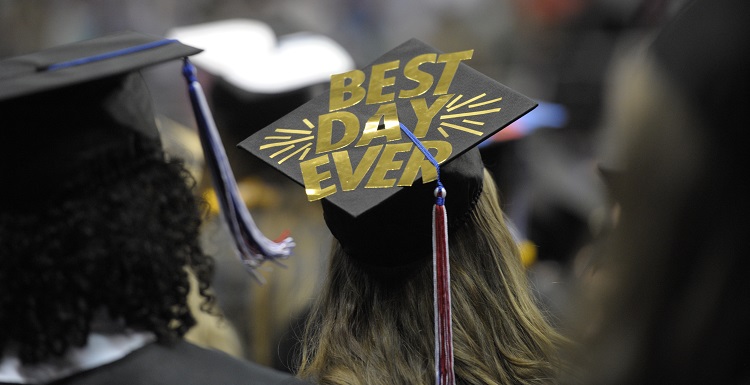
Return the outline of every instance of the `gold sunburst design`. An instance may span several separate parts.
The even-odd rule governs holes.
[[[441,122],[437,129],[443,137],[448,138],[449,135],[445,128],[452,129],[479,136],[483,136],[483,132],[451,121],[452,120],[460,120],[460,123],[480,127],[484,125],[484,122],[465,118],[472,117],[477,117],[483,115],[495,113],[501,111],[500,107],[480,109],[476,109],[478,108],[501,102],[503,97],[487,100],[482,100],[487,96],[485,92],[462,102],[460,102],[464,95],[459,94],[446,104],[445,108],[446,112],[452,112],[458,109],[463,109],[456,113],[440,115],[439,118]]]
[[[502,107],[497,107],[497,103],[502,102],[502,97],[486,100],[486,92],[462,101],[464,95],[458,94],[443,107],[445,113],[438,116],[440,122],[437,128],[438,132],[445,138],[450,138],[449,129],[473,135],[480,136],[484,134],[481,130],[485,122],[478,120],[483,115],[493,114],[500,111]],[[277,160],[277,164],[281,164],[299,154],[298,161],[304,161],[313,145],[315,125],[307,118],[301,121],[307,129],[281,128],[275,128],[274,134],[263,138],[264,144],[260,146],[259,150],[272,149],[276,150],[269,157]]]
[[[303,161],[311,149],[314,137],[313,133],[314,125],[309,119],[305,118],[302,122],[309,128],[307,130],[303,129],[275,128],[274,132],[281,135],[274,135],[263,137],[267,143],[260,146],[260,151],[269,148],[283,147],[270,155],[271,159],[284,155],[276,162],[280,164],[300,153],[298,160]]]

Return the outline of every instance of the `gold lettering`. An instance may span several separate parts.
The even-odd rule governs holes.
[[[395,83],[395,77],[385,77],[385,73],[388,71],[398,69],[401,61],[397,60],[389,62],[373,65],[367,93],[366,104],[375,104],[387,102],[394,100],[394,93],[383,94],[382,92],[384,87],[393,86]]]
[[[368,188],[384,188],[393,187],[396,181],[395,179],[386,179],[386,172],[393,170],[398,170],[402,167],[403,161],[393,159],[399,152],[408,152],[414,144],[410,143],[392,143],[386,144],[375,168],[365,187]]]
[[[322,188],[320,182],[331,178],[331,173],[327,170],[321,173],[319,173],[317,169],[318,167],[329,163],[329,156],[327,154],[301,162],[300,167],[307,195],[309,201],[315,201],[335,193],[337,189],[335,185],[330,185]]]
[[[381,150],[383,145],[368,147],[364,155],[354,171],[352,169],[351,160],[348,151],[340,151],[332,153],[334,162],[341,186],[343,191],[353,191],[359,184],[372,166]]]
[[[434,117],[443,107],[449,101],[453,94],[448,94],[439,97],[432,105],[428,107],[424,98],[414,99],[410,101],[413,109],[418,120],[413,132],[417,138],[422,138],[426,136],[432,121]]]
[[[329,98],[329,112],[335,111],[356,105],[366,96],[366,90],[361,86],[365,79],[365,73],[360,70],[354,70],[340,74],[335,74],[331,76]],[[344,98],[347,94],[351,96],[347,99]],[[348,85],[346,80],[349,80]]]
[[[359,129],[359,121],[355,114],[345,111],[338,111],[325,114],[319,116],[318,126],[319,126],[317,138],[316,153],[324,153],[342,148],[350,144],[356,139]],[[344,133],[341,139],[337,143],[332,143],[333,137],[333,121],[337,121],[343,124]]]
[[[411,186],[417,178],[417,174],[421,169],[422,183],[430,182],[437,178],[437,172],[434,166],[423,154],[420,149],[415,146],[399,181],[397,186]],[[452,154],[452,147],[450,142],[446,141],[423,141],[422,144],[429,150],[437,150],[430,152],[439,164],[445,161]]]
[[[435,63],[437,54],[423,54],[412,58],[406,65],[404,69],[404,76],[409,79],[417,82],[417,86],[415,88],[407,90],[401,90],[399,93],[399,98],[412,98],[424,94],[432,86],[434,79],[431,74],[420,70],[419,66],[424,63]]]
[[[473,50],[469,50],[451,53],[442,54],[438,57],[437,62],[446,64],[433,94],[438,95],[446,94],[448,91],[459,65],[462,60],[468,60],[472,58]]]
[[[395,103],[389,103],[379,106],[378,110],[366,123],[359,140],[355,146],[357,147],[367,145],[376,137],[385,137],[387,142],[401,140],[401,132]],[[384,124],[384,129],[378,129],[381,119]]]

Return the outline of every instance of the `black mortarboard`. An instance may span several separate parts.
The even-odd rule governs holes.
[[[435,180],[435,169],[399,127],[402,123],[425,145],[442,165],[441,176],[448,192],[446,203],[452,221],[459,220],[476,199],[481,187],[483,168],[477,145],[535,107],[535,102],[476,71],[465,63],[472,58],[473,50],[444,53],[414,38],[385,54],[365,68],[331,76],[329,90],[238,144],[265,161],[305,187],[309,200],[323,199],[327,223],[333,234],[350,253],[358,246],[364,248],[386,267],[400,264],[387,256],[410,250],[420,230],[410,223],[428,223],[434,184],[412,189],[403,186],[421,186],[420,178],[425,174],[427,182]],[[387,244],[405,229],[411,240],[408,245]],[[378,244],[400,252],[382,254]],[[379,232],[360,231],[368,222]],[[383,221],[383,215],[389,215],[400,227]],[[427,197],[423,199],[398,198],[409,194]],[[424,222],[420,214],[410,215],[414,211],[426,213]],[[429,225],[425,231],[429,251]],[[473,148],[467,156],[460,156]]]
[[[231,195],[237,189],[222,153],[214,153],[219,136],[212,132],[213,125],[210,112],[206,110],[192,67],[185,57],[202,51],[172,39],[165,39],[134,32],[125,32],[52,48],[0,61],[0,114],[3,118],[1,146],[3,175],[11,176],[0,197],[0,210],[8,212],[34,210],[46,200],[59,194],[65,194],[67,186],[83,183],[95,183],[115,179],[136,168],[146,159],[163,156],[150,94],[139,70],[168,61],[185,58],[183,68],[197,120],[207,162],[211,164],[215,184],[221,184],[226,194],[225,214],[234,222],[229,225],[244,257],[248,249],[257,246],[247,233],[258,231],[244,228],[252,222],[247,213],[234,205]],[[76,181],[82,166],[88,168],[100,181]],[[289,241],[277,253],[288,255]]]

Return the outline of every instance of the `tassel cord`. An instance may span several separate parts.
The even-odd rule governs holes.
[[[452,338],[452,327],[450,273],[448,243],[447,212],[445,205],[445,199],[447,192],[440,179],[440,169],[439,164],[424,146],[404,124],[400,123],[400,128],[420,150],[436,169],[437,177],[437,185],[435,189],[435,201],[432,214],[433,278],[433,296],[435,347],[435,365],[436,385],[455,385],[454,360]]]
[[[241,259],[247,270],[255,274],[256,278],[260,278],[253,270],[265,261],[273,261],[290,256],[295,243],[291,237],[286,237],[278,242],[271,241],[260,232],[242,200],[219,135],[202,89],[197,80],[195,67],[185,58],[183,68],[183,73],[188,83],[189,93],[195,116],[206,162],[212,177],[214,186],[223,216],[232,234]]]

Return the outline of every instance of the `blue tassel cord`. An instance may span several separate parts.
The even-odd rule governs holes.
[[[440,179],[440,168],[439,164],[424,146],[404,124],[400,123],[400,128],[425,156],[436,169],[437,177],[437,184],[434,191],[435,201],[433,208],[432,238],[433,254],[433,299],[435,347],[434,357],[436,385],[455,385],[452,321],[450,272],[447,213],[445,202],[447,192]]]
[[[279,241],[271,241],[263,235],[254,222],[241,197],[220,138],[201,86],[197,80],[195,67],[185,57],[183,68],[183,74],[188,84],[190,98],[197,123],[199,136],[203,147],[204,157],[210,171],[222,214],[235,241],[236,248],[245,268],[263,283],[262,277],[254,270],[266,261],[278,262],[277,260],[289,257],[295,244],[292,238],[287,236]]]

